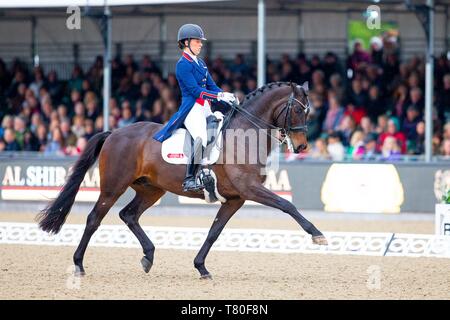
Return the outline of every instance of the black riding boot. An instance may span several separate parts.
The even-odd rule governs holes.
[[[196,174],[199,167],[200,167],[203,156],[203,150],[202,141],[199,139],[194,142],[193,150],[191,152],[191,156],[187,165],[186,176],[183,182],[183,192],[192,191],[202,191],[204,187],[201,183],[197,183],[196,178]]]

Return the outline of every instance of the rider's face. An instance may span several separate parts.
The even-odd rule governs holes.
[[[190,47],[192,51],[195,55],[199,55],[201,51],[202,47],[202,40],[198,39],[191,39],[190,46]]]

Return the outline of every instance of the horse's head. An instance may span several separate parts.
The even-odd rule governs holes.
[[[275,119],[276,124],[285,131],[281,133],[292,141],[292,147],[294,152],[297,153],[307,148],[307,139],[306,135],[307,129],[306,121],[310,110],[310,106],[308,96],[308,82],[305,82],[302,86],[291,83],[292,91],[286,103]]]

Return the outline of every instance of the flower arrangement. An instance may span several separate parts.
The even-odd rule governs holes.
[[[450,190],[449,188],[445,194],[444,192],[444,195],[442,197],[442,203],[446,204],[450,204]]]

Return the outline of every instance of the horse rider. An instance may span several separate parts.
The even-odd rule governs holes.
[[[174,114],[163,128],[153,136],[154,139],[162,142],[171,136],[173,131],[183,126],[188,130],[194,142],[189,161],[187,165],[185,178],[182,185],[184,191],[199,191],[203,189],[203,185],[196,182],[195,175],[203,157],[203,152],[207,145],[207,117],[213,115],[211,109],[210,101],[222,101],[229,104],[238,101],[232,93],[224,92],[217,86],[209,73],[206,65],[204,61],[198,57],[202,48],[202,41],[207,40],[201,27],[195,24],[185,24],[179,28],[177,40],[179,49],[183,51],[181,56],[176,65],[176,76],[182,95],[182,102],[178,111]]]

